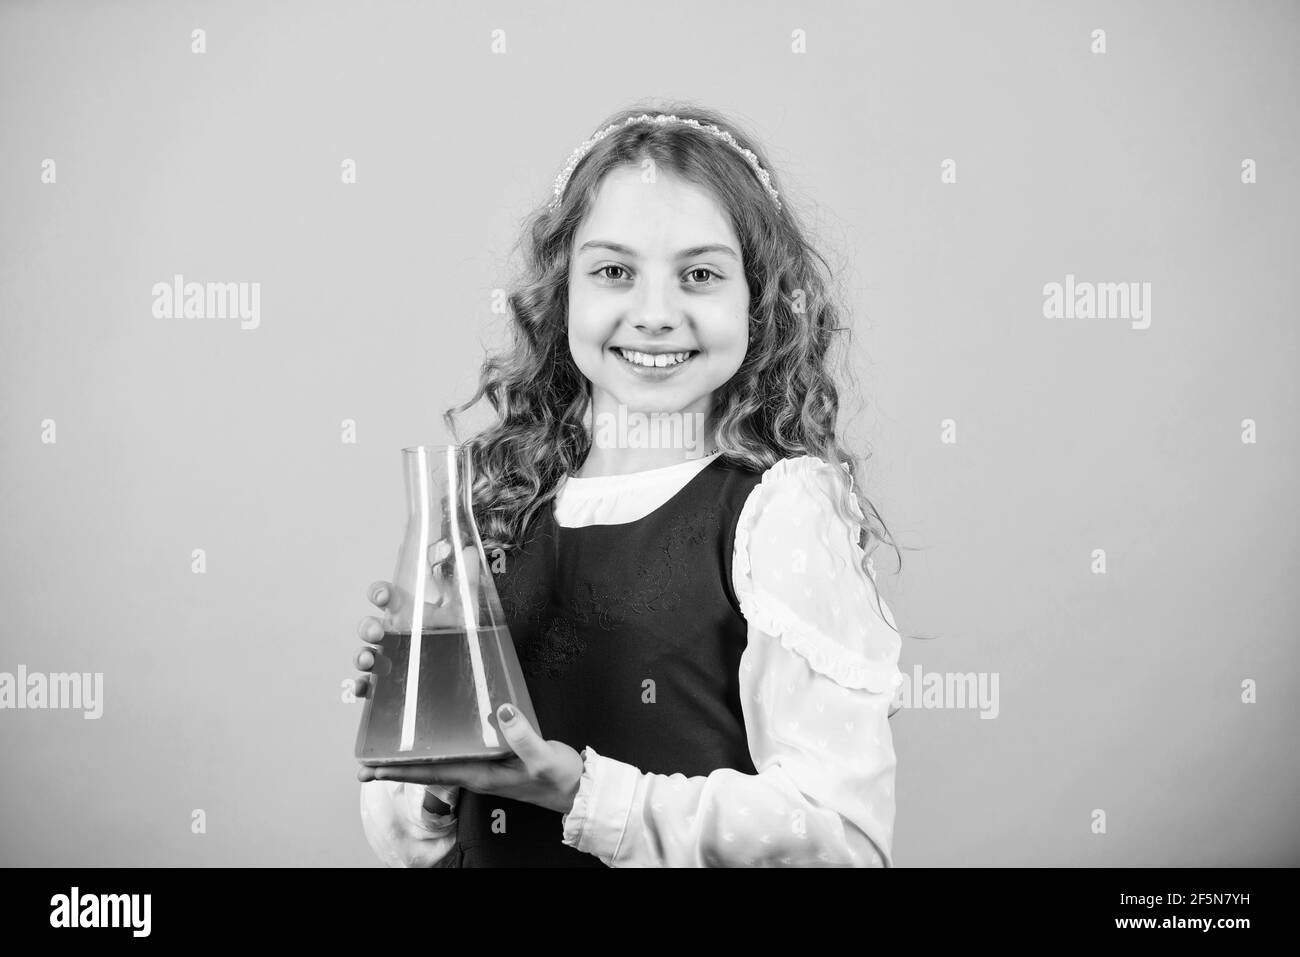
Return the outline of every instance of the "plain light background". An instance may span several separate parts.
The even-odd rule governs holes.
[[[513,276],[508,250],[571,151],[609,112],[646,98],[685,99],[721,110],[758,134],[788,202],[808,219],[851,296],[859,395],[849,401],[851,441],[872,452],[865,487],[906,551],[902,573],[878,552],[881,587],[905,633],[902,670],[998,673],[1001,712],[906,709],[891,721],[899,760],[895,852],[899,865],[1272,865],[1300,863],[1296,515],[1296,348],[1298,8],[1293,3],[562,3],[7,3],[0,7],[0,573],[5,601],[0,670],[104,672],[104,717],[94,722],[73,711],[0,711],[0,863],[14,865],[379,865],[361,831],[352,749],[361,705],[342,701],[370,581],[390,576],[403,522],[400,447],[448,440],[439,415],[471,394],[484,348],[505,340],[490,297]],[[154,319],[151,286],[179,272],[191,281],[261,282],[261,328],[241,331],[236,320]],[[1151,282],[1153,323],[1044,319],[1042,286],[1070,274],[1082,281]],[[1257,161],[1258,183],[1241,184],[1242,159]],[[207,53],[190,53],[192,29],[206,29]],[[190,572],[194,548],[207,550],[207,574]],[[357,161],[358,183],[339,182],[344,159]],[[957,183],[940,183],[940,163],[956,160]],[[340,441],[342,420],[357,421],[357,444]],[[57,444],[41,443],[42,420],[56,420]],[[806,30],[807,53],[791,53],[791,31]],[[1107,574],[1091,572],[1093,549],[1106,549]],[[57,184],[40,182],[44,159],[57,162]],[[1257,422],[1258,443],[1240,441],[1245,418]],[[1244,680],[1258,682],[1258,703],[1241,702]],[[505,30],[506,54],[491,53],[492,30]],[[206,812],[206,834],[190,833],[193,810]],[[1107,53],[1089,52],[1097,28],[1106,30]]]

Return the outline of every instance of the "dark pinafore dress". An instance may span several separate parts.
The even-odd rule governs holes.
[[[669,500],[639,521],[565,529],[556,524],[553,507],[542,510],[521,548],[507,557],[495,580],[544,739],[564,742],[580,753],[587,744],[603,756],[633,765],[644,772],[698,776],[724,767],[753,775],[739,696],[739,663],[747,642],[747,626],[730,581],[735,528],[747,497],[763,476],[717,456]],[[605,867],[597,857],[562,844],[562,814],[539,806],[462,789],[457,814],[457,843],[439,867]]]

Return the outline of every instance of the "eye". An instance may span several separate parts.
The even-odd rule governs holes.
[[[627,278],[628,270],[623,266],[616,264],[608,264],[598,268],[591,275],[610,282],[618,282]],[[710,285],[724,278],[709,267],[697,267],[687,271],[685,275],[690,278],[703,273],[703,280],[690,282],[687,284],[698,285]],[[610,275],[609,270],[617,270],[620,275]]]

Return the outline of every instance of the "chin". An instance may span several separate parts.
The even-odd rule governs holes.
[[[634,394],[625,396],[619,396],[618,401],[627,408],[628,412],[636,412],[644,414],[659,413],[673,413],[678,412],[691,403],[664,391],[659,391],[638,395]]]

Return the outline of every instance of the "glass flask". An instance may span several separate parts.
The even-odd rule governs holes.
[[[375,765],[501,758],[513,754],[497,724],[496,708],[508,701],[541,733],[474,518],[472,504],[472,456],[465,446],[418,446],[402,450],[408,513],[389,600],[382,618],[384,633],[373,653],[371,690],[365,699],[354,755],[362,765]]]

